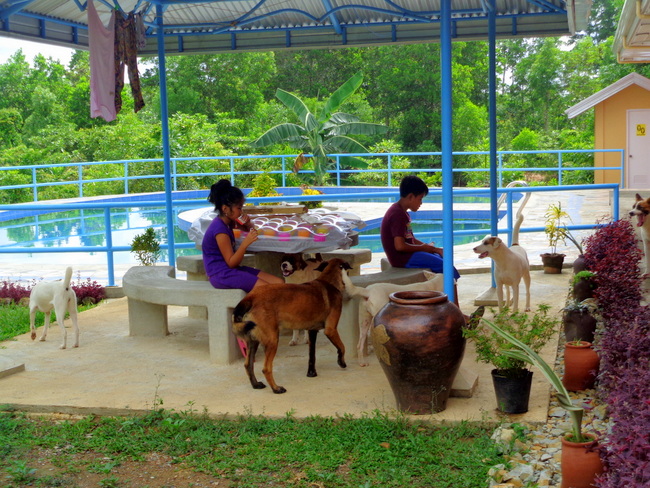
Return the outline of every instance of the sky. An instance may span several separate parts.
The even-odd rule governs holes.
[[[67,48],[11,38],[5,37],[0,37],[0,64],[4,64],[18,49],[22,49],[27,61],[33,64],[33,60],[36,55],[40,53],[46,57],[51,57],[67,67],[74,50]]]

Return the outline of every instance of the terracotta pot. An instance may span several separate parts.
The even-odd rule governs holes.
[[[540,255],[542,259],[543,265],[544,273],[549,274],[561,274],[565,255],[556,253],[553,254],[549,253],[545,253]]]
[[[574,310],[564,311],[563,318],[563,322],[566,342],[583,341],[592,343],[597,325],[597,320],[588,311]]]
[[[392,388],[399,409],[416,414],[429,414],[444,410],[457,372],[463,357],[465,346],[465,339],[462,334],[462,329],[465,325],[465,319],[458,307],[449,301],[446,294],[434,291],[405,291],[391,294],[389,303],[375,316],[372,337],[375,352]]]
[[[574,274],[576,274],[581,271],[587,270],[587,268],[585,258],[583,254],[581,254],[574,260],[573,265],[573,270]]]
[[[497,402],[497,409],[502,412],[510,414],[518,414],[527,412],[528,408],[532,382],[533,372],[528,370],[517,370],[516,374],[504,374],[495,369],[491,371]]]
[[[565,371],[562,380],[562,382],[568,391],[578,391],[593,388],[598,371],[599,365],[599,358],[596,352],[594,351],[591,342],[581,341],[577,343],[567,343],[565,347],[564,366]]]
[[[598,443],[593,434],[584,434],[590,441],[581,443],[571,442],[562,437],[561,467],[562,479],[561,488],[593,488],[595,478],[603,472],[603,465],[598,450]]]

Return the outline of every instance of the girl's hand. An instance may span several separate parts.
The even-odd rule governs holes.
[[[258,233],[256,229],[252,228],[243,240],[242,244],[247,247],[258,239]]]

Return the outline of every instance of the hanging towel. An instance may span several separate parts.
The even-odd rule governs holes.
[[[91,118],[101,117],[109,122],[116,119],[115,96],[114,40],[115,34],[114,24],[115,20],[115,11],[111,11],[111,16],[108,26],[104,26],[94,6],[92,0],[88,0],[88,22],[90,57],[90,111]]]

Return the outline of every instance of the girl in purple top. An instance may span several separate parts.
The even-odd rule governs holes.
[[[246,249],[259,238],[257,231],[242,210],[245,199],[241,190],[231,184],[229,180],[223,179],[212,185],[208,199],[213,204],[218,215],[209,226],[203,237],[202,248],[204,267],[210,283],[217,289],[241,289],[247,292],[258,286],[273,283],[284,283],[282,279],[257,269],[241,265]],[[232,230],[237,225],[249,232],[243,240],[239,248],[235,249],[235,238]]]

